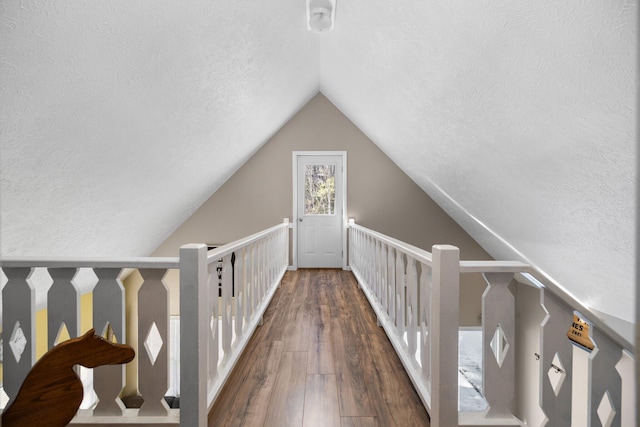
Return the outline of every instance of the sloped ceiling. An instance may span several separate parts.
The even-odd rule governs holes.
[[[2,255],[73,255],[136,256],[149,254],[302,106],[319,90],[318,40],[304,25],[305,3],[299,0],[282,1],[275,9],[270,2],[204,1],[154,1],[58,2],[45,0],[5,1],[0,4],[2,175]]]
[[[629,320],[633,320],[635,213],[635,133],[637,2],[589,2],[431,1],[376,2],[356,1],[341,2],[335,31],[322,44],[321,91],[496,258],[519,259],[533,263],[586,304]]]
[[[324,35],[306,31],[304,0],[272,2],[253,1],[57,2],[8,0],[0,3],[1,193],[1,255],[145,255],[151,252],[240,166],[319,89],[495,257],[530,261],[587,305],[632,322],[634,310],[634,226],[637,1],[512,2],[507,0],[382,2],[375,0],[338,1],[335,29]]]

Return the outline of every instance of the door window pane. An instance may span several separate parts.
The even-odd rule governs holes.
[[[335,165],[306,165],[305,176],[305,202],[304,211],[305,215],[335,215]]]

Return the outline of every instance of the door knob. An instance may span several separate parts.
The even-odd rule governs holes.
[[[301,222],[303,221],[303,218],[300,218],[298,219],[300,223]]]

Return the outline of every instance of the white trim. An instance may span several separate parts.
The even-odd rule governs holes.
[[[291,269],[296,271],[298,267],[297,252],[298,212],[298,198],[297,165],[299,156],[342,156],[342,166],[343,170],[342,177],[342,204],[343,208],[342,217],[342,270],[348,270],[347,261],[347,151],[292,151],[292,179],[293,201],[293,209],[292,224],[293,232],[292,236],[293,242],[292,264]]]

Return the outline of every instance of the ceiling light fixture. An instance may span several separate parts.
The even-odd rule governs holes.
[[[320,32],[331,30],[334,26],[336,0],[306,0],[307,10],[307,25],[309,30]]]

